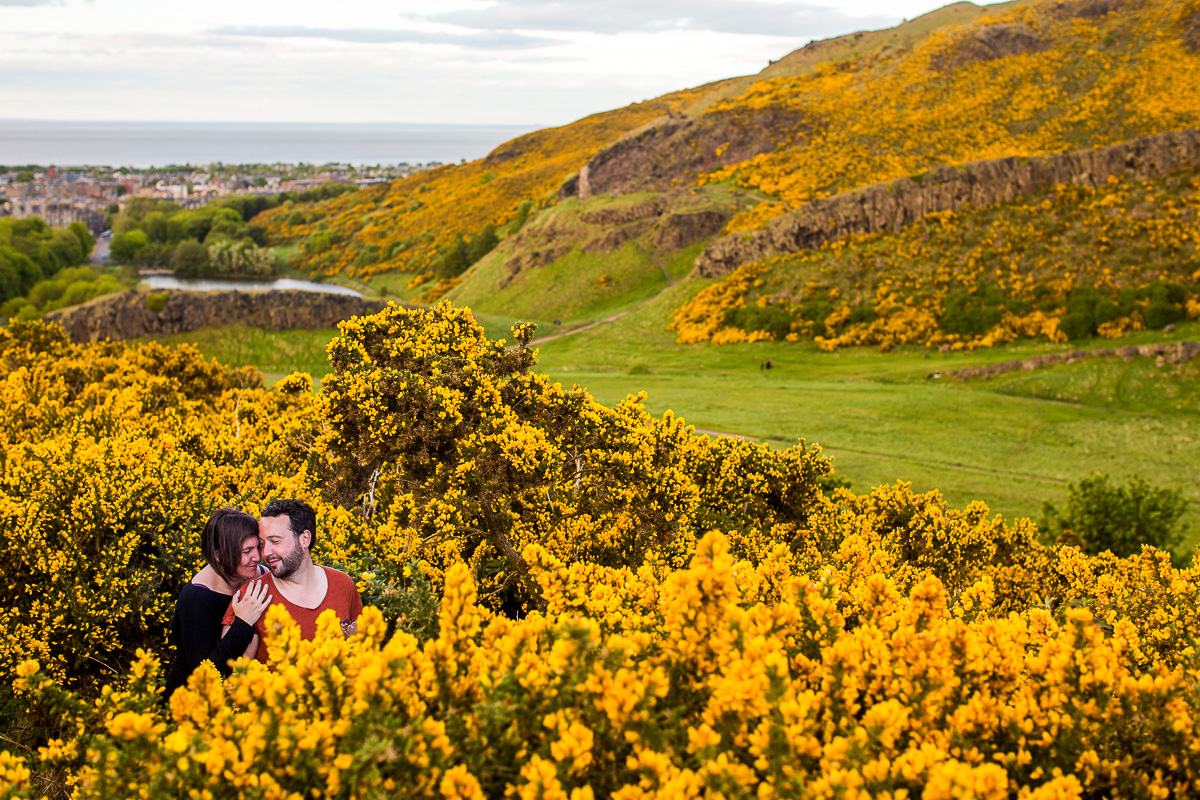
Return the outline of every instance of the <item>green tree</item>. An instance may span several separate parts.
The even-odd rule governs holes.
[[[440,278],[451,278],[462,274],[470,265],[466,240],[459,238],[453,244],[446,247],[441,251],[434,273]]]
[[[95,238],[83,223],[77,221],[71,223],[67,228],[79,241],[82,249],[86,257],[90,255],[95,246],[96,242]]]
[[[1083,551],[1093,556],[1108,550],[1121,557],[1139,553],[1143,544],[1173,552],[1173,561],[1180,565],[1190,558],[1190,553],[1177,552],[1187,527],[1179,523],[1189,504],[1179,491],[1151,485],[1138,475],[1130,475],[1127,487],[1113,484],[1107,474],[1095,473],[1076,484],[1069,484],[1066,508],[1064,512],[1052,503],[1044,502],[1039,528],[1046,543],[1078,543]]]
[[[43,279],[44,275],[38,264],[28,256],[11,247],[0,246],[0,265],[6,265],[15,280],[14,289],[5,299],[26,294],[34,284]],[[0,287],[0,296],[5,291],[3,287]]]
[[[118,233],[113,236],[110,246],[110,253],[113,258],[122,261],[134,261],[138,256],[150,243],[146,234],[139,230],[132,230],[126,233]]]
[[[206,274],[209,270],[210,262],[208,248],[200,243],[188,240],[181,243],[176,247],[171,262],[171,266],[174,273],[179,276],[196,276]]]

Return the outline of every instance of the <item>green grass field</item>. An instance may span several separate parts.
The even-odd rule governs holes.
[[[1002,361],[1069,347],[1031,342],[970,353],[943,354],[912,347],[885,354],[864,347],[825,354],[810,344],[763,343],[722,347],[677,345],[659,321],[676,298],[665,297],[632,312],[617,323],[546,343],[539,355],[539,368],[564,383],[585,385],[602,403],[612,404],[631,392],[647,391],[647,407],[656,414],[670,409],[700,429],[742,434],[785,446],[801,438],[821,444],[834,458],[835,467],[861,492],[882,483],[909,479],[918,490],[939,489],[957,507],[978,498],[1006,517],[1039,515],[1043,500],[1063,501],[1068,484],[1099,470],[1120,479],[1137,472],[1153,483],[1179,489],[1192,501],[1187,520],[1191,542],[1200,541],[1200,447],[1200,364],[1155,366],[1152,360],[1101,359],[969,383],[930,379],[929,374],[974,364]],[[1200,326],[1192,323],[1169,335],[1141,333],[1120,343],[1200,338]],[[1071,347],[1105,347],[1112,343],[1100,340]],[[774,363],[770,372],[760,368],[767,357]]]
[[[1200,542],[1200,363],[1156,366],[1153,360],[1098,359],[1026,373],[1013,372],[985,381],[959,382],[928,378],[932,372],[1017,358],[1067,347],[1035,342],[965,353],[944,354],[908,347],[884,354],[864,347],[825,354],[810,344],[766,343],[720,347],[678,344],[660,322],[687,288],[673,287],[617,320],[540,346],[537,368],[559,382],[586,386],[600,402],[611,405],[631,393],[647,392],[646,407],[656,415],[670,409],[700,430],[737,434],[786,446],[801,438],[820,444],[858,493],[897,480],[911,481],[917,490],[939,489],[955,507],[978,499],[1006,517],[1038,516],[1043,500],[1063,501],[1069,484],[1095,472],[1106,472],[1122,483],[1128,473],[1138,473],[1152,483],[1178,489],[1192,502],[1186,518],[1190,543]],[[194,341],[204,352],[232,364],[253,364],[273,376],[299,369],[320,377],[327,369],[323,348],[335,331],[270,332],[226,329],[196,332],[167,341]],[[1171,335],[1142,332],[1117,343],[1200,338],[1200,324],[1188,323]],[[491,318],[485,326],[492,337],[501,336],[510,320]],[[1071,344],[1083,348],[1110,346],[1106,340]],[[760,367],[770,357],[773,369]]]

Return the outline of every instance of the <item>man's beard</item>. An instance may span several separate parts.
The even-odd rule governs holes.
[[[285,579],[291,576],[302,565],[304,556],[304,550],[298,544],[287,556],[281,556],[279,562],[274,566],[267,564],[275,578]]]

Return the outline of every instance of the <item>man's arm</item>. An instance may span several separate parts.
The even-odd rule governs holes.
[[[348,619],[342,621],[341,626],[345,637],[349,638],[357,634],[357,619],[364,608],[356,585],[353,580],[346,574],[346,586],[348,614]]]

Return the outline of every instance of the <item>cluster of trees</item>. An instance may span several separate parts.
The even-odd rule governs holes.
[[[480,260],[500,243],[494,224],[489,224],[471,237],[459,237],[451,244],[441,250],[434,271],[436,277],[444,279],[457,277],[463,273],[472,265]]]
[[[181,275],[196,276],[220,274],[270,275],[275,269],[273,252],[266,248],[265,229],[249,221],[259,212],[277,202],[276,198],[234,197],[223,199],[196,209],[186,210],[173,203],[147,198],[133,198],[109,220],[114,233],[110,249],[111,257],[125,263],[147,266],[168,266]]]
[[[61,270],[52,278],[42,280],[33,285],[27,295],[11,298],[0,305],[0,321],[37,319],[50,311],[84,303],[97,297],[120,291],[135,282],[136,278],[123,280],[117,275],[99,272],[94,268],[84,265]]]
[[[54,277],[62,270],[83,264],[89,257],[96,241],[83,223],[76,222],[65,228],[52,228],[41,218],[31,217],[22,219],[0,218],[0,308],[8,308],[10,302],[26,296],[40,283]]]
[[[122,262],[142,266],[170,267],[179,276],[229,275],[253,277],[269,276],[278,270],[276,255],[268,246],[266,228],[252,221],[261,212],[275,207],[315,203],[358,190],[355,186],[330,183],[299,192],[284,192],[274,196],[239,196],[223,198],[196,209],[184,209],[174,203],[150,198],[133,198],[122,208],[110,205],[106,221],[114,233],[109,255]],[[301,208],[291,214],[306,214]]]

